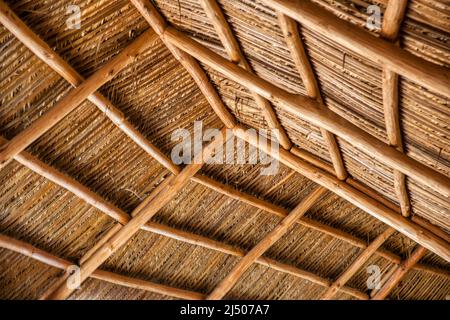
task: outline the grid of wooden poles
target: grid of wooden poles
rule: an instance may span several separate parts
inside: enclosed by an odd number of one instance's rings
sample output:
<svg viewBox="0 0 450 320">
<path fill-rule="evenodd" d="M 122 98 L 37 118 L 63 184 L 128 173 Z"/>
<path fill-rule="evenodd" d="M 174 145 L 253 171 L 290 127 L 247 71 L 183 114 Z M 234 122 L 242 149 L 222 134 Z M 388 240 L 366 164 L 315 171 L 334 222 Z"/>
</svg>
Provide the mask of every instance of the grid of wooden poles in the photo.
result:
<svg viewBox="0 0 450 320">
<path fill-rule="evenodd" d="M 0 0 L 0 22 L 34 53 L 74 87 L 66 97 L 10 141 L 1 138 L 0 169 L 13 159 L 37 173 L 68 190 L 115 220 L 116 224 L 78 261 L 82 282 L 90 277 L 138 289 L 147 290 L 184 299 L 222 299 L 250 266 L 255 263 L 307 280 L 327 288 L 322 298 L 330 300 L 339 290 L 359 299 L 385 299 L 410 269 L 414 269 L 450 277 L 448 271 L 421 264 L 419 260 L 430 250 L 450 262 L 450 240 L 448 234 L 423 219 L 410 215 L 410 205 L 405 183 L 407 175 L 449 197 L 450 183 L 448 178 L 405 155 L 402 146 L 398 107 L 398 74 L 407 77 L 428 88 L 433 88 L 450 97 L 449 75 L 447 70 L 418 58 L 402 50 L 395 43 L 408 0 L 389 0 L 382 28 L 382 38 L 376 38 L 354 27 L 307 1 L 263 0 L 278 11 L 279 23 L 296 66 L 307 90 L 307 96 L 293 95 L 256 76 L 247 61 L 221 9 L 216 0 L 200 0 L 228 55 L 228 60 L 216 54 L 168 24 L 149 0 L 130 0 L 151 27 L 90 77 L 85 79 L 25 25 L 4 2 Z M 314 181 L 319 185 L 290 212 L 284 208 L 245 193 L 198 173 L 203 164 L 191 164 L 181 169 L 126 120 L 124 114 L 97 90 L 148 48 L 159 37 L 190 74 L 226 128 L 232 129 L 235 135 L 276 158 L 288 167 Z M 172 173 L 129 215 L 69 176 L 42 162 L 24 150 L 46 132 L 82 103 L 85 99 L 89 100 L 141 148 Z M 379 141 L 325 107 L 317 80 L 300 36 L 299 29 L 302 23 L 322 32 L 323 19 L 335 33 L 335 40 L 358 53 L 362 53 L 383 66 L 383 97 L 389 145 Z M 110 256 L 140 229 L 242 258 L 209 295 L 132 278 L 98 269 Z M 205 237 L 149 221 L 158 211 L 172 199 L 190 180 L 284 219 L 249 252 L 231 246 Z M 364 249 L 354 262 L 334 282 L 302 269 L 262 256 L 295 223 L 320 231 L 358 247 Z M 209 81 L 198 60 L 249 89 L 271 129 L 278 129 L 278 139 L 283 149 L 276 155 L 269 146 L 263 147 L 237 121 L 225 106 L 216 90 Z M 303 216 L 326 191 L 333 192 L 385 223 L 388 227 L 371 244 L 348 233 Z M 400 208 L 348 176 L 335 135 L 349 141 L 395 170 L 395 188 L 400 204 Z M 294 147 L 271 105 L 270 100 L 281 101 L 286 110 L 319 126 L 331 156 L 332 167 L 304 150 Z M 55 256 L 21 241 L 0 234 L 0 246 L 23 254 L 52 266 L 66 271 L 41 297 L 47 299 L 65 299 L 74 291 L 66 286 L 65 281 L 70 275 L 67 271 L 74 263 Z M 374 254 L 384 257 L 395 265 L 383 280 L 383 287 L 368 294 L 344 285 Z M 419 244 L 406 260 L 380 247 L 397 230 Z M 195 156 L 204 161 L 220 146 L 217 138 Z"/>
</svg>

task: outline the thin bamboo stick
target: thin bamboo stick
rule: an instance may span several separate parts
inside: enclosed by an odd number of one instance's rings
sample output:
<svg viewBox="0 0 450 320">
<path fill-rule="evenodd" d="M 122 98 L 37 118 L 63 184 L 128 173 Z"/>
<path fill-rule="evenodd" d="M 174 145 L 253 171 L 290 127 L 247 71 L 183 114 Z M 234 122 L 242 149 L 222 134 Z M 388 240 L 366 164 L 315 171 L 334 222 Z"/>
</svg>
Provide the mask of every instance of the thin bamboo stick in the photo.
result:
<svg viewBox="0 0 450 320">
<path fill-rule="evenodd" d="M 343 285 L 345 285 L 358 271 L 370 258 L 378 249 L 395 231 L 394 229 L 390 227 L 377 237 L 357 258 L 338 278 L 322 296 L 321 299 L 326 300 L 331 299 Z"/>
<path fill-rule="evenodd" d="M 314 30 L 331 39 L 339 44 L 372 61 L 381 65 L 385 65 L 397 73 L 427 88 L 444 95 L 450 98 L 450 71 L 444 67 L 436 65 L 399 48 L 394 44 L 389 41 L 376 37 L 361 28 L 359 28 L 327 11 L 327 10 L 316 4 L 306 0 L 302 1 L 280 0 L 263 0 L 264 3 L 301 23 L 304 26 Z"/>
<path fill-rule="evenodd" d="M 140 36 L 129 45 L 120 53 L 109 61 L 101 68 L 79 86 L 72 90 L 53 107 L 38 119 L 1 148 L 0 155 L 0 168 L 4 167 L 12 158 L 23 150 L 49 130 L 78 106 L 90 95 L 105 83 L 110 80 L 148 48 L 156 41 L 157 37 L 153 30 L 148 30 Z"/>
<path fill-rule="evenodd" d="M 199 63 L 191 56 L 180 50 L 163 39 L 162 40 L 175 57 L 183 66 L 186 69 L 197 84 L 199 88 L 217 115 L 227 128 L 233 128 L 237 123 L 235 118 L 226 107 L 215 89 L 209 80 Z M 167 24 L 163 17 L 159 13 L 153 5 L 149 2 L 137 0 L 131 0 L 131 1 L 158 35 L 161 37 L 163 31 L 167 28 Z"/>
<path fill-rule="evenodd" d="M 349 121 L 321 105 L 316 101 L 308 97 L 292 94 L 240 68 L 231 62 L 210 50 L 184 34 L 171 27 L 167 27 L 163 35 L 164 39 L 192 55 L 207 65 L 249 89 L 254 91 L 268 99 L 280 102 L 280 106 L 289 112 L 331 132 L 339 136 L 383 163 L 415 179 L 419 182 L 440 192 L 445 196 L 450 196 L 450 179 L 442 174 L 409 157 L 372 136 Z"/>
<path fill-rule="evenodd" d="M 185 167 L 177 176 L 171 176 L 167 178 L 157 187 L 152 192 L 131 214 L 132 218 L 127 224 L 122 227 L 112 236 L 108 235 L 108 239 L 80 266 L 80 277 L 81 283 L 85 280 L 105 261 L 119 248 L 124 244 L 138 231 L 165 205 L 176 195 L 203 166 L 199 160 L 204 160 L 211 156 L 215 148 L 219 147 L 225 140 L 225 130 L 222 129 L 220 139 L 217 137 L 204 148 L 202 152 L 194 157 L 194 162 Z M 74 291 L 65 285 L 61 285 L 54 292 L 49 295 L 48 299 L 65 299 Z"/>
<path fill-rule="evenodd" d="M 40 59 L 71 84 L 77 88 L 85 79 L 31 30 L 2 0 L 0 0 L 0 22 Z M 100 111 L 104 112 L 106 116 L 126 134 L 131 139 L 157 161 L 173 173 L 179 173 L 179 169 L 171 162 L 169 158 L 145 138 L 131 123 L 127 121 L 123 113 L 117 108 L 106 98 L 98 92 L 88 96 L 88 100 L 98 107 Z"/>
<path fill-rule="evenodd" d="M 399 106 L 398 85 L 398 76 L 394 71 L 383 65 L 382 79 L 383 101 L 386 129 L 390 145 L 396 148 L 403 153 L 403 146 L 400 122 Z M 399 32 L 402 21 L 406 10 L 408 0 L 398 0 L 396 1 L 389 1 L 383 18 L 383 22 L 381 31 L 381 35 L 386 39 L 394 42 Z M 404 174 L 398 170 L 394 170 L 394 188 L 398 198 L 403 216 L 408 218 L 411 214 L 411 206 L 408 192 L 406 184 L 406 178 Z"/>
<path fill-rule="evenodd" d="M 205 295 L 197 292 L 180 289 L 159 284 L 139 279 L 132 278 L 106 271 L 97 270 L 90 276 L 93 278 L 127 287 L 153 292 L 178 298 L 190 300 L 200 300 L 205 298 Z M 71 262 L 53 255 L 41 249 L 35 247 L 25 242 L 0 234 L 0 247 L 19 253 L 38 261 L 50 266 L 66 271 L 69 267 L 75 265 Z M 65 280 L 65 277 L 61 277 L 60 280 Z M 55 282 L 60 285 L 60 281 Z M 45 292 L 43 296 L 45 298 L 46 294 Z"/>
<path fill-rule="evenodd" d="M 287 232 L 290 227 L 314 205 L 320 197 L 326 193 L 326 188 L 318 187 L 303 200 L 294 208 L 290 214 L 286 217 L 267 235 L 234 266 L 232 270 L 214 289 L 207 298 L 209 300 L 215 300 L 222 299 L 235 284 L 248 268 L 260 257 L 277 241 Z"/>
<path fill-rule="evenodd" d="M 278 13 L 279 24 L 283 33 L 290 52 L 298 71 L 300 74 L 306 89 L 307 95 L 313 99 L 316 99 L 319 103 L 324 104 L 316 77 L 305 49 L 299 32 L 297 22 L 289 17 L 281 13 Z M 341 180 L 345 180 L 348 175 L 344 165 L 343 159 L 335 136 L 328 131 L 322 128 L 320 128 L 323 137 L 327 145 L 336 175 Z"/>
<path fill-rule="evenodd" d="M 277 159 L 290 168 L 295 170 L 309 179 L 328 189 L 388 225 L 450 262 L 450 244 L 433 233 L 413 222 L 399 215 L 394 211 L 382 205 L 368 196 L 360 192 L 346 183 L 339 180 L 335 177 L 323 171 L 318 169 L 298 158 L 293 154 L 282 149 L 276 154 L 270 147 L 258 145 L 257 141 L 245 132 L 245 127 L 237 126 L 233 131 L 235 135 L 266 153 Z"/>
<path fill-rule="evenodd" d="M 427 250 L 423 247 L 419 246 L 411 255 L 408 259 L 404 260 L 400 266 L 396 268 L 391 277 L 387 281 L 384 285 L 372 298 L 372 300 L 382 300 L 386 298 L 391 292 L 395 287 L 421 258 L 426 254 Z"/>
<path fill-rule="evenodd" d="M 230 27 L 221 9 L 216 0 L 201 0 L 200 2 L 208 17 L 211 21 L 229 57 L 232 61 L 248 71 L 254 73 L 251 67 L 241 49 L 239 44 Z M 270 128 L 278 130 L 278 139 L 282 147 L 288 150 L 293 146 L 285 130 L 280 123 L 274 110 L 269 101 L 252 91 L 251 93 L 257 105 L 261 110 Z"/>
</svg>

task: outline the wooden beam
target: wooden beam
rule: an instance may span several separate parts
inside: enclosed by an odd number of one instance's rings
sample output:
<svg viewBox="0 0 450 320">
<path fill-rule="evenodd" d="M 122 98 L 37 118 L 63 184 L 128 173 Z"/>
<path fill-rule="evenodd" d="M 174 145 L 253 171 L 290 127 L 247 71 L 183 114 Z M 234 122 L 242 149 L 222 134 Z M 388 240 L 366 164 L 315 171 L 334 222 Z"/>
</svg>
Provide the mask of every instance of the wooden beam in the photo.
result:
<svg viewBox="0 0 450 320">
<path fill-rule="evenodd" d="M 390 41 L 394 41 L 397 39 L 400 29 L 401 24 L 405 15 L 406 10 L 408 2 L 408 0 L 399 0 L 391 1 L 391 0 L 387 2 L 387 6 L 383 16 L 383 19 L 381 33 L 384 38 Z"/>
<path fill-rule="evenodd" d="M 267 235 L 234 266 L 232 270 L 215 288 L 206 299 L 213 300 L 222 299 L 235 284 L 248 268 L 271 247 L 274 243 L 280 239 L 299 218 L 305 214 L 318 199 L 326 193 L 326 189 L 318 187 L 295 207 L 289 215 L 285 218 Z"/>
<path fill-rule="evenodd" d="M 202 300 L 206 297 L 204 294 L 192 291 L 180 289 L 143 280 L 128 277 L 107 271 L 99 270 L 95 270 L 90 277 L 111 283 L 131 288 L 143 290 L 182 299 L 193 300 Z M 59 269 L 66 270 L 75 264 L 71 262 L 53 255 L 28 243 L 0 234 L 0 247 L 13 251 L 31 258 L 45 264 Z"/>
<path fill-rule="evenodd" d="M 206 146 L 201 153 L 196 155 L 192 164 L 187 165 L 177 176 L 171 176 L 167 178 L 158 186 L 154 189 L 151 193 L 131 214 L 132 218 L 126 225 L 122 227 L 112 236 L 107 234 L 108 239 L 80 266 L 80 278 L 82 283 L 85 280 L 105 261 L 119 248 L 124 244 L 135 234 L 165 205 L 176 195 L 203 166 L 202 162 L 198 161 L 209 158 L 217 147 L 221 147 L 226 139 L 225 130 L 222 130 L 220 136 Z M 64 283 L 48 296 L 49 299 L 66 299 L 74 290 L 70 289 Z"/>
<path fill-rule="evenodd" d="M 163 38 L 229 78 L 254 91 L 268 99 L 278 101 L 281 107 L 292 114 L 304 119 L 337 135 L 371 156 L 394 169 L 398 170 L 421 183 L 441 193 L 445 196 L 450 197 L 450 179 L 444 175 L 409 157 L 374 137 L 352 123 L 310 98 L 290 93 L 246 71 L 200 44 L 172 27 L 166 27 Z"/>
<path fill-rule="evenodd" d="M 233 128 L 237 123 L 235 118 L 226 107 L 215 89 L 209 80 L 199 63 L 189 55 L 169 43 L 163 38 L 161 38 L 167 47 L 188 72 L 197 84 L 199 88 L 217 115 L 227 128 Z M 163 32 L 168 26 L 166 22 L 156 9 L 149 1 L 131 0 L 133 4 L 138 10 L 158 35 L 161 36 Z"/>
<path fill-rule="evenodd" d="M 348 282 L 379 248 L 395 231 L 394 229 L 389 227 L 372 242 L 357 258 L 338 278 L 326 291 L 322 296 L 321 299 L 326 300 L 330 299 L 337 293 L 340 288 Z"/>
<path fill-rule="evenodd" d="M 216 0 L 201 0 L 200 2 L 207 15 L 211 21 L 231 61 L 239 65 L 247 71 L 254 73 L 251 67 L 241 49 L 236 38 L 233 33 L 221 9 Z M 261 110 L 268 124 L 271 129 L 276 129 L 278 133 L 277 137 L 282 147 L 288 150 L 293 146 L 285 130 L 280 123 L 274 110 L 268 100 L 262 97 L 255 92 L 251 92 L 256 104 Z"/>
<path fill-rule="evenodd" d="M 379 38 L 364 30 L 355 26 L 348 22 L 341 19 L 320 6 L 307 0 L 298 1 L 294 0 L 263 0 L 264 3 L 301 23 L 302 25 L 315 31 L 362 56 L 380 65 L 385 65 L 395 72 L 405 77 L 414 82 L 440 94 L 450 97 L 450 72 L 447 68 L 431 63 L 397 47 L 397 46 L 389 41 Z"/>
<path fill-rule="evenodd" d="M 372 300 L 382 300 L 386 298 L 391 292 L 395 287 L 421 258 L 426 254 L 427 250 L 423 247 L 419 246 L 411 255 L 408 259 L 404 260 L 400 266 L 395 268 L 396 269 L 392 275 L 389 279 L 379 291 L 373 296 Z"/>
<path fill-rule="evenodd" d="M 394 71 L 383 65 L 382 78 L 383 104 L 384 110 L 386 130 L 390 146 L 397 148 L 401 152 L 403 152 L 403 146 L 400 122 L 398 87 L 398 76 Z M 396 40 L 406 9 L 407 4 L 407 0 L 399 0 L 395 1 L 389 1 L 383 18 L 383 22 L 381 31 L 381 35 L 386 39 L 392 41 Z M 403 216 L 408 217 L 411 215 L 411 206 L 408 192 L 406 184 L 406 179 L 405 175 L 397 170 L 394 170 L 394 188 L 398 198 Z"/>
<path fill-rule="evenodd" d="M 3 2 L 5 1 L 0 0 L 0 21 L 10 32 L 39 58 L 72 85 L 77 88 L 85 79 L 63 59 L 41 39 Z M 96 92 L 86 98 L 95 105 L 121 130 L 140 147 L 157 161 L 173 173 L 179 173 L 179 169 L 171 162 L 169 158 L 151 143 L 125 118 L 124 114 L 99 92 Z"/>
<path fill-rule="evenodd" d="M 332 191 L 346 200 L 388 225 L 450 262 L 450 244 L 446 241 L 428 230 L 409 220 L 399 215 L 394 211 L 382 205 L 378 202 L 346 183 L 341 181 L 335 177 L 324 171 L 320 170 L 300 159 L 286 150 L 280 149 L 278 154 L 274 152 L 270 146 L 261 146 L 257 142 L 251 135 L 246 134 L 245 127 L 241 126 L 237 126 L 233 131 L 235 135 L 271 156 L 280 161 L 287 166 L 303 175 L 307 178 Z"/>
<path fill-rule="evenodd" d="M 53 107 L 11 140 L 0 149 L 0 168 L 4 167 L 11 159 L 48 131 L 84 101 L 90 95 L 105 83 L 110 80 L 124 68 L 131 63 L 157 40 L 157 37 L 153 30 L 148 30 L 136 39 L 120 53 L 109 61 L 101 68 L 79 86 L 72 90 Z"/>
<path fill-rule="evenodd" d="M 324 104 L 320 91 L 317 80 L 302 41 L 297 22 L 289 17 L 281 13 L 278 13 L 278 17 L 279 23 L 292 57 L 305 86 L 307 94 L 310 98 L 318 100 L 322 104 Z M 320 128 L 323 137 L 327 145 L 336 175 L 341 180 L 345 180 L 348 175 L 344 165 L 343 159 L 335 136 L 328 131 Z"/>
</svg>

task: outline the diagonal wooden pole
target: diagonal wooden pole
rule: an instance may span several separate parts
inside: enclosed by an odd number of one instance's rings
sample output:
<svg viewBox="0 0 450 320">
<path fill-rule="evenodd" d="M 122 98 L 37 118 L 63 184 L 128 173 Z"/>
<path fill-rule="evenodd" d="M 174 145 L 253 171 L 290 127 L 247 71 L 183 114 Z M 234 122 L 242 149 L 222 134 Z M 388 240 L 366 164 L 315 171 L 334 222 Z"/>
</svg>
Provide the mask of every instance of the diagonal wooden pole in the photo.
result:
<svg viewBox="0 0 450 320">
<path fill-rule="evenodd" d="M 290 227 L 316 203 L 320 197 L 326 193 L 326 189 L 321 187 L 317 187 L 302 201 L 295 207 L 289 215 L 285 218 L 267 235 L 234 266 L 232 270 L 214 289 L 209 295 L 207 299 L 214 300 L 222 299 L 235 284 L 248 268 L 260 257 L 277 241 L 288 231 Z"/>
<path fill-rule="evenodd" d="M 53 107 L 11 140 L 0 149 L 0 168 L 4 167 L 16 155 L 22 151 L 54 126 L 84 101 L 87 97 L 93 93 L 105 83 L 110 80 L 124 68 L 132 62 L 158 39 L 157 35 L 152 30 L 148 30 L 129 45 L 120 53 L 109 61 L 101 68 L 79 86 L 72 90 Z"/>
<path fill-rule="evenodd" d="M 172 287 L 156 283 L 135 278 L 132 278 L 111 272 L 100 270 L 95 270 L 90 277 L 96 279 L 123 286 L 157 293 L 170 296 L 177 298 L 191 300 L 202 300 L 206 298 L 204 294 L 192 291 Z M 4 248 L 31 258 L 45 264 L 65 271 L 74 265 L 71 261 L 65 260 L 25 242 L 0 234 L 0 248 Z"/>
<path fill-rule="evenodd" d="M 77 88 L 84 80 L 82 76 L 63 59 L 29 28 L 7 5 L 3 0 L 0 0 L 0 23 L 8 29 L 20 41 L 28 48 L 40 59 L 71 84 Z M 99 92 L 95 92 L 87 98 L 131 139 L 146 152 L 162 165 L 167 168 L 173 173 L 179 173 L 179 168 L 174 165 L 167 156 L 146 139 L 126 118 L 124 114 Z"/>
<path fill-rule="evenodd" d="M 432 63 L 427 61 L 399 48 L 394 44 L 384 39 L 376 37 L 370 33 L 336 16 L 325 9 L 309 0 L 296 1 L 292 0 L 263 0 L 261 1 L 276 10 L 296 20 L 304 26 L 314 30 L 319 33 L 328 38 L 366 58 L 380 65 L 384 65 L 399 74 L 433 91 L 441 94 L 450 97 L 450 73 L 449 69 Z"/>
<path fill-rule="evenodd" d="M 349 121 L 310 98 L 290 93 L 244 70 L 182 33 L 171 27 L 167 27 L 163 35 L 164 39 L 190 54 L 212 68 L 229 78 L 267 98 L 281 102 L 280 106 L 291 113 L 331 132 L 351 143 L 383 163 L 440 192 L 445 196 L 450 197 L 450 179 L 444 175 L 409 157 L 367 133 Z"/>
<path fill-rule="evenodd" d="M 382 77 L 383 102 L 386 130 L 390 145 L 401 152 L 404 152 L 403 147 L 402 136 L 400 122 L 398 86 L 398 75 L 388 67 L 383 66 Z M 396 41 L 400 28 L 405 13 L 408 1 L 406 0 L 397 0 L 395 1 L 389 1 L 383 18 L 383 22 L 381 31 L 381 35 L 386 39 L 392 41 Z M 394 170 L 394 187 L 400 204 L 402 215 L 408 218 L 411 214 L 411 206 L 408 192 L 406 184 L 406 178 L 404 174 L 398 170 Z"/>
<path fill-rule="evenodd" d="M 286 150 L 280 149 L 278 153 L 275 153 L 270 146 L 260 146 L 255 139 L 246 133 L 245 127 L 239 125 L 233 131 L 235 135 L 266 153 L 277 159 L 290 168 L 295 170 L 309 179 L 328 189 L 388 225 L 450 262 L 450 244 L 446 241 L 433 233 L 410 220 L 403 217 L 391 209 L 381 205 L 363 193 L 360 192 L 346 183 L 341 181 L 328 173 L 318 169 L 298 158 Z"/>
<path fill-rule="evenodd" d="M 251 67 L 241 49 L 239 44 L 230 27 L 223 13 L 216 0 L 201 0 L 200 2 L 209 18 L 213 24 L 226 51 L 229 57 L 232 61 L 248 71 L 254 73 Z M 280 123 L 274 110 L 269 101 L 252 91 L 251 93 L 256 104 L 261 110 L 268 124 L 271 129 L 276 129 L 278 133 L 278 139 L 282 147 L 288 150 L 293 146 L 285 130 Z"/>
<path fill-rule="evenodd" d="M 316 77 L 307 54 L 299 32 L 299 27 L 296 21 L 281 13 L 278 13 L 279 24 L 284 35 L 287 44 L 290 50 L 292 57 L 305 86 L 306 90 L 308 96 L 319 101 L 319 103 L 324 104 Z M 320 128 L 322 136 L 328 147 L 330 155 L 336 175 L 340 180 L 344 180 L 347 178 L 348 174 L 345 168 L 342 156 L 336 137 L 328 131 L 322 128 Z"/>
<path fill-rule="evenodd" d="M 339 289 L 347 283 L 370 258 L 378 249 L 395 231 L 394 229 L 389 227 L 372 242 L 357 258 L 338 278 L 326 291 L 322 296 L 321 299 L 326 300 L 330 299 L 337 293 Z"/>
<path fill-rule="evenodd" d="M 402 262 L 400 266 L 394 266 L 395 270 L 391 276 L 380 290 L 376 292 L 376 294 L 372 298 L 372 300 L 382 300 L 386 298 L 392 291 L 397 285 L 406 275 L 421 258 L 426 254 L 427 250 L 424 247 L 420 246 L 415 249 L 411 256 Z"/>
<path fill-rule="evenodd" d="M 176 176 L 171 176 L 165 179 L 159 186 L 155 188 L 147 198 L 133 211 L 131 220 L 114 234 L 108 236 L 107 240 L 80 266 L 80 275 L 81 283 L 85 280 L 107 259 L 119 248 L 124 244 L 136 233 L 165 205 L 176 195 L 203 166 L 201 160 L 205 161 L 212 155 L 216 148 L 221 148 L 223 143 L 226 139 L 225 130 L 222 130 L 219 136 L 194 157 L 193 163 L 187 166 Z M 48 299 L 66 299 L 73 291 L 64 282 L 53 292 L 49 294 Z"/>
<path fill-rule="evenodd" d="M 211 83 L 200 65 L 193 57 L 180 50 L 176 47 L 161 38 L 162 40 L 175 57 L 183 66 L 188 72 L 194 80 L 205 97 L 208 101 L 215 112 L 227 128 L 233 128 L 237 122 L 235 118 L 224 104 L 216 90 Z M 167 27 L 167 23 L 152 4 L 148 2 L 136 0 L 137 1 L 131 0 L 131 1 L 141 13 L 145 12 L 144 17 L 157 34 L 161 37 L 162 33 Z"/>
</svg>

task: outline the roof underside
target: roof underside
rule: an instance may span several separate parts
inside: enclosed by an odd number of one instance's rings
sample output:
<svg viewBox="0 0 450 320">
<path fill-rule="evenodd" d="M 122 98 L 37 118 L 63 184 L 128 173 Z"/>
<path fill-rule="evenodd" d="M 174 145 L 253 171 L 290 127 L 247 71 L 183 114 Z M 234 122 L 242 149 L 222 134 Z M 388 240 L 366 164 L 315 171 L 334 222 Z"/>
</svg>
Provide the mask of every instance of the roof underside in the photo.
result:
<svg viewBox="0 0 450 320">
<path fill-rule="evenodd" d="M 127 213 L 131 213 L 170 173 L 129 138 L 89 101 L 86 101 L 26 149 L 29 153 L 81 183 Z M 12 162 L 0 171 L 0 233 L 25 242 L 71 262 L 77 262 L 117 222 L 72 193 L 16 162 Z M 172 131 L 179 128 L 193 129 L 194 121 L 203 121 L 204 128 L 219 128 L 223 125 L 190 75 L 158 39 L 148 50 L 98 90 L 108 98 L 145 137 L 168 156 L 176 142 L 171 140 Z M 149 25 L 128 0 L 82 0 L 40 1 L 16 0 L 6 2 L 22 20 L 86 79 L 147 29 Z M 239 257 L 162 235 L 141 230 L 100 266 L 103 270 L 208 295 L 229 274 Z M 372 135 L 387 143 L 383 108 L 381 66 L 358 55 L 312 29 L 301 27 L 301 34 L 320 86 L 325 105 Z M 152 222 L 211 239 L 245 251 L 250 250 L 283 219 L 192 181 L 152 218 Z M 10 140 L 39 118 L 72 90 L 72 86 L 36 56 L 9 31 L 0 24 L 0 135 Z M 306 91 L 280 28 L 275 10 L 257 0 L 220 0 L 220 5 L 246 56 L 257 75 L 290 92 L 306 95 Z M 447 98 L 400 76 L 399 103 L 405 154 L 450 178 L 450 111 Z M 364 249 L 303 224 L 296 224 L 263 255 L 330 280 L 336 280 Z M 261 164 L 229 165 L 206 164 L 199 173 L 286 209 L 292 209 L 318 185 L 281 164 L 277 175 L 260 176 Z M 410 0 L 399 38 L 403 49 L 443 67 L 450 67 L 449 35 L 450 31 L 448 1 Z M 324 286 L 255 262 L 224 298 L 245 299 L 319 299 L 325 290 Z M 0 299 L 38 299 L 61 274 L 60 270 L 8 249 L 0 249 Z M 369 243 L 387 228 L 385 224 L 333 193 L 328 191 L 304 216 Z M 157 0 L 153 2 L 169 23 L 226 58 L 220 39 L 198 0 Z M 418 268 L 412 269 L 390 294 L 393 299 L 445 299 L 450 293 L 449 262 L 428 251 L 419 263 L 441 270 L 439 274 Z M 374 190 L 382 197 L 398 206 L 392 169 L 337 136 L 347 171 L 351 177 Z M 239 122 L 257 128 L 268 128 L 267 123 L 248 90 L 206 66 L 202 65 L 227 107 Z M 450 210 L 448 198 L 412 179 L 406 178 L 413 216 L 422 217 L 445 232 L 450 233 Z M 275 112 L 292 142 L 331 165 L 331 159 L 320 129 L 274 104 Z M 90 278 L 69 298 L 76 299 L 168 299 L 172 297 Z M 313 0 L 357 28 L 363 27 L 367 18 L 366 6 L 378 2 L 384 10 L 387 1 L 353 0 Z M 367 294 L 367 266 L 376 264 L 385 275 L 396 265 L 381 255 L 373 255 L 348 282 L 347 286 Z M 407 259 L 418 244 L 397 232 L 381 246 L 402 259 Z M 80 31 L 67 29 L 65 24 L 66 6 L 79 5 L 83 13 Z M 352 295 L 339 291 L 335 299 L 356 299 Z"/>
</svg>

